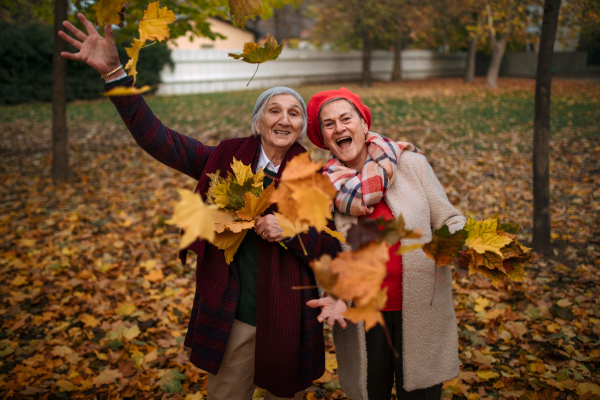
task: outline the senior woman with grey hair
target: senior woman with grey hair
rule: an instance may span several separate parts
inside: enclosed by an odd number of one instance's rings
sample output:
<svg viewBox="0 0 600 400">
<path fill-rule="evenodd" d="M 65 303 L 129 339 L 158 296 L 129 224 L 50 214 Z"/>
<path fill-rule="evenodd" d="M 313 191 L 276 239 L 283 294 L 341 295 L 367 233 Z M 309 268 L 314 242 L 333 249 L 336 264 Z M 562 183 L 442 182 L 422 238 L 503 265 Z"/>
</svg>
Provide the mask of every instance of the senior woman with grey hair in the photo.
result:
<svg viewBox="0 0 600 400">
<path fill-rule="evenodd" d="M 319 311 L 306 306 L 307 301 L 318 298 L 314 277 L 307 264 L 309 260 L 326 253 L 335 256 L 339 248 L 339 242 L 327 234 L 313 230 L 292 238 L 282 237 L 282 231 L 272 213 L 277 207 L 272 206 L 257 220 L 255 229 L 247 234 L 230 265 L 226 264 L 223 251 L 205 241 L 197 240 L 188 248 L 197 253 L 196 292 L 184 345 L 190 349 L 190 362 L 208 372 L 207 392 L 209 400 L 251 399 L 256 385 L 266 390 L 265 399 L 303 398 L 304 390 L 324 373 L 324 344 L 322 326 L 316 321 Z M 195 139 L 180 134 L 164 126 L 152 112 L 141 95 L 110 97 L 134 138 L 143 149 L 159 161 L 197 180 L 196 192 L 205 199 L 210 180 L 207 174 L 219 172 L 224 176 L 231 171 L 231 163 L 234 157 L 257 171 L 260 167 L 266 171 L 265 185 L 278 178 L 291 158 L 306 151 L 297 141 L 306 134 L 307 119 L 305 102 L 295 90 L 284 87 L 274 87 L 261 94 L 257 99 L 252 116 L 252 136 L 224 140 L 216 146 L 208 146 Z M 110 27 L 106 25 L 103 38 L 82 14 L 77 14 L 87 31 L 87 35 L 67 21 L 62 23 L 76 38 L 60 32 L 61 38 L 78 49 L 77 53 L 62 52 L 62 56 L 72 60 L 83 61 L 99 72 L 106 82 L 105 89 L 133 85 L 133 81 L 122 69 Z M 180 254 L 184 262 L 187 249 Z M 311 288 L 294 291 L 293 287 Z M 303 254 L 302 243 L 309 256 Z"/>
</svg>

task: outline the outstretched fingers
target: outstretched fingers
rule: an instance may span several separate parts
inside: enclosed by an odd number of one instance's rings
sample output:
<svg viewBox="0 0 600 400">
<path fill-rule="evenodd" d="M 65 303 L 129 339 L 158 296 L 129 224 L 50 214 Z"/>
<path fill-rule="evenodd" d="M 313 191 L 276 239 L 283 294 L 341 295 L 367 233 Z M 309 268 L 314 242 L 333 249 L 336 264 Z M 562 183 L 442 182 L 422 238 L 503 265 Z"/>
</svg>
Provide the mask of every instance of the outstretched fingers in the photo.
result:
<svg viewBox="0 0 600 400">
<path fill-rule="evenodd" d="M 63 26 L 69 30 L 80 42 L 82 42 L 86 40 L 88 36 L 68 21 L 63 21 Z M 69 36 L 66 33 L 65 34 L 65 36 Z M 61 31 L 59 31 L 59 35 Z"/>
<path fill-rule="evenodd" d="M 90 36 L 97 35 L 99 36 L 98 32 L 94 26 L 82 13 L 78 13 L 77 16 L 78 18 L 82 23 Z"/>
<path fill-rule="evenodd" d="M 82 42 L 75 39 L 70 36 L 66 33 L 62 31 L 59 31 L 58 34 L 62 40 L 63 39 L 66 42 L 74 47 L 79 50 L 81 50 L 82 44 Z"/>
</svg>

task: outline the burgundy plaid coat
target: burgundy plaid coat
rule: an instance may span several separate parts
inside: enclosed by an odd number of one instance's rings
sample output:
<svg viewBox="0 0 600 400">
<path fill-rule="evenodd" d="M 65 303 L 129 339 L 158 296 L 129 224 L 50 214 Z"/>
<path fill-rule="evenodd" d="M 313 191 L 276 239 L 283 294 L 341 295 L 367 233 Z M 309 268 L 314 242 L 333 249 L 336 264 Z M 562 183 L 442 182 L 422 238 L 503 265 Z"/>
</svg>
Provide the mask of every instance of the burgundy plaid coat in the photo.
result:
<svg viewBox="0 0 600 400">
<path fill-rule="evenodd" d="M 288 251 L 277 243 L 260 240 L 258 252 L 257 291 L 257 325 L 255 371 L 255 383 L 279 397 L 291 397 L 297 392 L 306 388 L 324 373 L 324 343 L 321 324 L 316 320 L 320 310 L 307 307 L 306 302 L 319 296 L 316 289 L 292 290 L 292 286 L 306 286 L 315 285 L 314 277 L 306 262 L 325 253 L 336 256 L 340 243 L 329 235 L 312 230 L 307 234 L 287 240 Z M 206 146 L 194 139 L 180 134 L 164 126 L 148 107 L 141 95 L 110 98 L 138 144 L 157 160 L 199 181 L 196 191 L 204 197 L 210 181 L 205 174 L 220 171 L 224 175 L 231 170 L 230 164 L 234 156 L 246 164 L 256 165 L 260 148 L 260 139 L 256 136 L 226 140 L 215 147 Z M 223 252 L 206 241 L 196 241 L 189 248 L 198 254 L 195 299 L 184 344 L 192 349 L 190 360 L 196 366 L 214 374 L 218 373 L 234 319 L 240 290 L 237 266 L 234 261 L 228 266 L 225 262 Z M 288 150 L 280 169 L 281 174 L 290 158 L 305 151 L 302 146 L 295 144 Z M 107 89 L 116 85 L 132 85 L 132 78 L 106 85 Z M 307 250 L 308 256 L 303 255 L 300 239 Z M 185 260 L 185 251 L 180 256 Z M 275 211 L 273 206 L 267 212 Z"/>
</svg>

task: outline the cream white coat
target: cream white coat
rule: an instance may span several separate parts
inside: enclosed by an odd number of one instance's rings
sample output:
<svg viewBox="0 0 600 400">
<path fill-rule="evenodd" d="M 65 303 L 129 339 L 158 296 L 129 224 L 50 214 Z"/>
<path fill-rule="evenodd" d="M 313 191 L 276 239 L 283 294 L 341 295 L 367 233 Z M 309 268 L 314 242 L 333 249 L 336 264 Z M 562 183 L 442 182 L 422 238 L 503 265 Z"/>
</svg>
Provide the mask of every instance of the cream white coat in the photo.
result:
<svg viewBox="0 0 600 400">
<path fill-rule="evenodd" d="M 432 386 L 454 378 L 459 375 L 458 341 L 457 324 L 453 306 L 451 274 L 448 266 L 440 268 L 419 249 L 403 255 L 403 352 L 404 388 L 408 391 Z M 395 217 L 403 216 L 407 229 L 421 230 L 422 238 L 401 241 L 403 245 L 430 242 L 433 231 L 447 224 L 451 233 L 464 227 L 465 219 L 449 201 L 442 186 L 424 156 L 406 151 L 401 154 L 393 182 L 386 193 L 384 199 Z M 367 400 L 366 381 L 367 360 L 364 327 L 362 323 L 356 324 L 349 323 L 347 329 L 342 329 L 336 324 L 333 331 L 338 367 L 339 382 L 346 395 L 353 400 Z M 345 234 L 357 218 L 336 210 L 334 217 L 337 230 Z"/>
</svg>

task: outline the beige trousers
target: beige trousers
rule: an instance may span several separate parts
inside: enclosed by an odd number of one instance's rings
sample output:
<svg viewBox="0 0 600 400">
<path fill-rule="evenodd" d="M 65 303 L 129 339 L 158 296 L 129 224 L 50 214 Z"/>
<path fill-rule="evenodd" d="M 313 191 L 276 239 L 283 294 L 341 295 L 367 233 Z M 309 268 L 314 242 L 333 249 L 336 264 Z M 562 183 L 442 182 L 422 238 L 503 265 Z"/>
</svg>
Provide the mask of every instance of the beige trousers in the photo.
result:
<svg viewBox="0 0 600 400">
<path fill-rule="evenodd" d="M 240 321 L 234 320 L 224 356 L 217 375 L 208 373 L 207 382 L 207 386 L 208 400 L 251 400 L 255 390 L 254 379 L 255 344 L 256 334 L 256 328 Z M 292 398 L 284 398 L 275 396 L 266 390 L 264 400 L 278 400 L 289 399 L 300 400 L 304 398 L 304 391 L 299 392 Z"/>
</svg>

